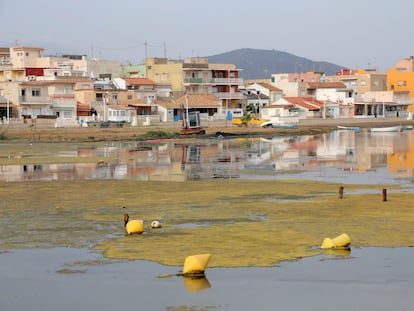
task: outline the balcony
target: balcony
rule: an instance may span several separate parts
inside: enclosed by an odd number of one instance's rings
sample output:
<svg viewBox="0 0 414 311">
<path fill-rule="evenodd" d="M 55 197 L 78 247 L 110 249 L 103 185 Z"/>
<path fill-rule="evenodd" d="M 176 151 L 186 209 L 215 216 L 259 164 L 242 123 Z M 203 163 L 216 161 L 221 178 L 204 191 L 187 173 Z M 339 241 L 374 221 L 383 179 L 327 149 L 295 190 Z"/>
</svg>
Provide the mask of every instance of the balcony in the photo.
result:
<svg viewBox="0 0 414 311">
<path fill-rule="evenodd" d="M 243 84 L 243 79 L 237 78 L 211 78 L 207 79 L 199 78 L 185 78 L 183 82 L 185 83 L 183 84 L 202 84 L 223 85 L 233 85 L 242 86 Z"/>
<path fill-rule="evenodd" d="M 50 104 L 51 102 L 51 98 L 48 96 L 19 96 L 19 101 L 21 104 L 40 105 Z"/>
<path fill-rule="evenodd" d="M 219 85 L 230 85 L 228 84 L 235 85 L 243 85 L 243 79 L 237 78 L 214 78 L 213 81 L 214 84 Z"/>
<path fill-rule="evenodd" d="M 212 79 L 194 78 L 185 78 L 183 82 L 188 85 L 189 84 L 213 84 L 213 80 Z"/>
<path fill-rule="evenodd" d="M 230 99 L 228 100 L 235 99 L 240 99 L 240 100 L 244 98 L 244 95 L 242 93 L 238 92 L 215 92 L 217 93 L 212 93 L 220 99 Z"/>
</svg>

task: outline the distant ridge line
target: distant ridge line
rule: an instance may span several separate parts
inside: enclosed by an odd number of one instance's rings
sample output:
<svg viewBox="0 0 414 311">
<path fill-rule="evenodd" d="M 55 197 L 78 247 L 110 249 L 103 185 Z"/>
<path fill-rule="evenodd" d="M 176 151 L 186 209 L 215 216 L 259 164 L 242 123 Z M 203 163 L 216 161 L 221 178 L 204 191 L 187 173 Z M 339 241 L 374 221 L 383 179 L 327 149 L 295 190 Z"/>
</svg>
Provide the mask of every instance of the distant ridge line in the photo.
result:
<svg viewBox="0 0 414 311">
<path fill-rule="evenodd" d="M 242 48 L 223 53 L 210 56 L 207 56 L 209 63 L 218 63 L 235 64 L 237 69 L 241 69 L 240 74 L 240 78 L 247 79 L 270 79 L 271 74 L 303 72 L 322 72 L 328 75 L 335 75 L 337 71 L 338 71 L 346 67 L 323 61 L 314 61 L 307 58 L 297 56 L 286 52 L 275 50 L 269 50 L 246 48 Z"/>
</svg>

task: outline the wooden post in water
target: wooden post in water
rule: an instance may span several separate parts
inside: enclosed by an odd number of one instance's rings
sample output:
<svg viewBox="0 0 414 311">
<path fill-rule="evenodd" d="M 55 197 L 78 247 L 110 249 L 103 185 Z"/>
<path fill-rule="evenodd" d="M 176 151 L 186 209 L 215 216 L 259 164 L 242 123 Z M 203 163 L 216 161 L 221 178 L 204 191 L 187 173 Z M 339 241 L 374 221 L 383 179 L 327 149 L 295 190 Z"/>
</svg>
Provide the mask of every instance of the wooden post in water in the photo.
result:
<svg viewBox="0 0 414 311">
<path fill-rule="evenodd" d="M 339 198 L 342 199 L 343 199 L 343 197 L 344 187 L 342 186 L 340 187 L 339 188 Z"/>
<path fill-rule="evenodd" d="M 382 201 L 387 201 L 387 190 L 388 189 L 384 188 L 382 190 Z"/>
</svg>

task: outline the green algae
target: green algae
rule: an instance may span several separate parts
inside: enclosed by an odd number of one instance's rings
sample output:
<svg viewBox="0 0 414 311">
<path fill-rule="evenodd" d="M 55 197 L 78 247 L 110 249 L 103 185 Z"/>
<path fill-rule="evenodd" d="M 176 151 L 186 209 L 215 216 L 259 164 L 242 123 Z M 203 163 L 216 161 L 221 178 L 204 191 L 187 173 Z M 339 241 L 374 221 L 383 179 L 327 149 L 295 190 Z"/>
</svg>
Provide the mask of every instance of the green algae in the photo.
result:
<svg viewBox="0 0 414 311">
<path fill-rule="evenodd" d="M 55 247 L 89 248 L 100 250 L 107 258 L 148 260 L 176 266 L 182 265 L 186 256 L 202 253 L 211 253 L 210 267 L 219 266 L 233 267 L 242 266 L 271 266 L 285 260 L 292 260 L 321 253 L 319 246 L 325 237 L 332 238 L 344 232 L 351 236 L 352 246 L 371 246 L 394 247 L 414 245 L 414 210 L 411 206 L 414 194 L 406 192 L 396 186 L 389 186 L 387 202 L 382 201 L 382 185 L 345 185 L 344 199 L 338 199 L 338 187 L 343 185 L 301 180 L 273 181 L 243 180 L 223 180 L 180 182 L 143 182 L 128 180 L 81 180 L 77 181 L 67 181 L 0 183 L 2 199 L 0 206 L 0 249 L 44 248 Z M 145 232 L 140 235 L 126 236 L 123 225 L 124 204 L 130 217 L 144 220 Z M 155 229 L 150 227 L 151 220 L 160 220 L 163 228 Z"/>
</svg>

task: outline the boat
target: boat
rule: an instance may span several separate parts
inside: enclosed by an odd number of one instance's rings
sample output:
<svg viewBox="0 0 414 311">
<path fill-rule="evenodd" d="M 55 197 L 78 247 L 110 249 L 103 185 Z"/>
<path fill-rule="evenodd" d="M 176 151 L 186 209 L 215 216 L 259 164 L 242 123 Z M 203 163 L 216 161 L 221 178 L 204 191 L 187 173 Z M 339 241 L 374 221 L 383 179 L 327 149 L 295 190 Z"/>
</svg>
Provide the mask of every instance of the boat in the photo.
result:
<svg viewBox="0 0 414 311">
<path fill-rule="evenodd" d="M 406 125 L 402 126 L 402 128 L 403 131 L 409 130 L 413 130 L 413 126 L 411 125 Z"/>
<path fill-rule="evenodd" d="M 338 125 L 337 128 L 343 130 L 347 130 L 360 131 L 360 127 L 344 126 Z"/>
<path fill-rule="evenodd" d="M 272 124 L 271 126 L 272 128 L 287 129 L 292 129 L 297 128 L 297 125 L 295 124 Z"/>
<path fill-rule="evenodd" d="M 261 123 L 261 125 L 259 126 L 264 127 L 279 128 L 284 129 L 293 128 L 297 128 L 297 126 L 296 124 L 284 123 L 279 123 L 272 121 L 268 121 Z"/>
<path fill-rule="evenodd" d="M 400 132 L 404 129 L 400 126 L 392 126 L 388 127 L 380 127 L 370 128 L 370 131 L 373 132 Z"/>
</svg>

